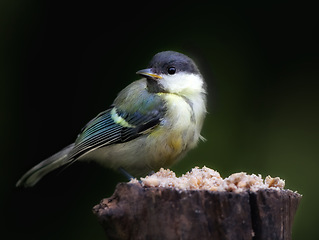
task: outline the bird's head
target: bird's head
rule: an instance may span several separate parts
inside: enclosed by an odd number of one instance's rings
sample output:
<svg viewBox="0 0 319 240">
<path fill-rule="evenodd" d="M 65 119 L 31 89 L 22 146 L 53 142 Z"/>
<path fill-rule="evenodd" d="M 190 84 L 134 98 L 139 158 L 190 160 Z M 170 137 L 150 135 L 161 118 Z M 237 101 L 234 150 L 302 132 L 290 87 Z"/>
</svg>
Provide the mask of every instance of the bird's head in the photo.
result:
<svg viewBox="0 0 319 240">
<path fill-rule="evenodd" d="M 186 96 L 193 93 L 201 93 L 205 92 L 205 86 L 204 81 L 200 73 L 198 68 L 192 59 L 183 54 L 177 52 L 171 51 L 163 51 L 165 52 L 160 52 L 155 55 L 150 62 L 148 68 L 138 71 L 137 74 L 141 75 L 147 79 L 147 85 L 148 91 L 155 93 L 170 93 L 177 94 L 182 96 Z"/>
</svg>

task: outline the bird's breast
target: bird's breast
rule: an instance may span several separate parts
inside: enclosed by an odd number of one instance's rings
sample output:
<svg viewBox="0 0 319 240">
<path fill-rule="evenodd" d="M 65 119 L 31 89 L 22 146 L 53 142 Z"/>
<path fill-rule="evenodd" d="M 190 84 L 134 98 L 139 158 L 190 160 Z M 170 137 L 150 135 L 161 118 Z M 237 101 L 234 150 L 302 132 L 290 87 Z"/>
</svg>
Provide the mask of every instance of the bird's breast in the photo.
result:
<svg viewBox="0 0 319 240">
<path fill-rule="evenodd" d="M 198 139 L 197 134 L 196 122 L 193 115 L 194 114 L 192 108 L 188 102 L 182 97 L 174 94 L 162 94 L 162 98 L 166 101 L 166 107 L 167 111 L 159 126 L 148 136 L 148 140 L 151 145 L 156 145 L 155 149 L 154 154 L 160 157 L 165 163 L 161 163 L 165 166 L 169 166 L 173 164 L 184 152 L 196 145 Z"/>
</svg>

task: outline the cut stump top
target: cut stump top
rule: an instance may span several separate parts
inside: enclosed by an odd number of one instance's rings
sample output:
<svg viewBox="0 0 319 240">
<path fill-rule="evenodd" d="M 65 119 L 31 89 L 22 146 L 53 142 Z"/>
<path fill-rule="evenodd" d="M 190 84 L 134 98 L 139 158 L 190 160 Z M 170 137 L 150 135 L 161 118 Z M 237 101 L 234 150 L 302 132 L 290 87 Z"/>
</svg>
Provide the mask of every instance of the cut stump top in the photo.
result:
<svg viewBox="0 0 319 240">
<path fill-rule="evenodd" d="M 300 194 L 287 190 L 277 190 L 265 189 L 254 192 L 250 191 L 238 193 L 222 191 L 192 190 L 183 191 L 170 188 L 154 187 L 144 187 L 137 183 L 120 183 L 111 197 L 103 200 L 92 209 L 97 216 L 109 239 L 218 239 L 229 239 L 233 240 L 240 239 L 279 239 L 290 240 L 293 220 L 301 198 Z"/>
</svg>

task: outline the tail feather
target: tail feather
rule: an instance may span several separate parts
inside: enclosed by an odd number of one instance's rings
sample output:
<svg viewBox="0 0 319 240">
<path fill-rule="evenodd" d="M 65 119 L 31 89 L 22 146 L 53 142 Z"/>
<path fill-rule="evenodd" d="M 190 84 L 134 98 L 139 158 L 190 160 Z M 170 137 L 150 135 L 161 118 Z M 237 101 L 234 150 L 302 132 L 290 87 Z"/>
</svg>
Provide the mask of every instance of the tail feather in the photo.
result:
<svg viewBox="0 0 319 240">
<path fill-rule="evenodd" d="M 40 179 L 50 172 L 70 162 L 70 159 L 68 159 L 68 155 L 71 150 L 73 149 L 74 145 L 74 143 L 73 143 L 63 149 L 59 152 L 41 162 L 32 168 L 22 176 L 18 182 L 16 184 L 17 187 L 23 186 L 26 187 L 31 187 L 35 185 Z"/>
</svg>

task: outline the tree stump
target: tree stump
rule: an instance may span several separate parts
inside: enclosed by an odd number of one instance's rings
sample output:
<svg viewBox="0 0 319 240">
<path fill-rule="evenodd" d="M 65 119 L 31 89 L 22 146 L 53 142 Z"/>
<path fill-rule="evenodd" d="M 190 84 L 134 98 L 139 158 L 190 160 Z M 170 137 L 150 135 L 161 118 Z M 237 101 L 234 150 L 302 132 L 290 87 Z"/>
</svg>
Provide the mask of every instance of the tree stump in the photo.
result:
<svg viewBox="0 0 319 240">
<path fill-rule="evenodd" d="M 200 190 L 178 190 L 170 188 L 156 187 L 144 187 L 137 183 L 119 183 L 112 197 L 103 200 L 92 209 L 97 216 L 109 239 L 153 239 L 167 240 L 174 239 L 192 239 L 237 240 L 255 239 L 286 240 L 291 239 L 292 226 L 295 213 L 301 198 L 300 194 L 287 190 L 278 190 L 264 189 L 256 191 L 246 191 L 241 193 Z"/>
</svg>

